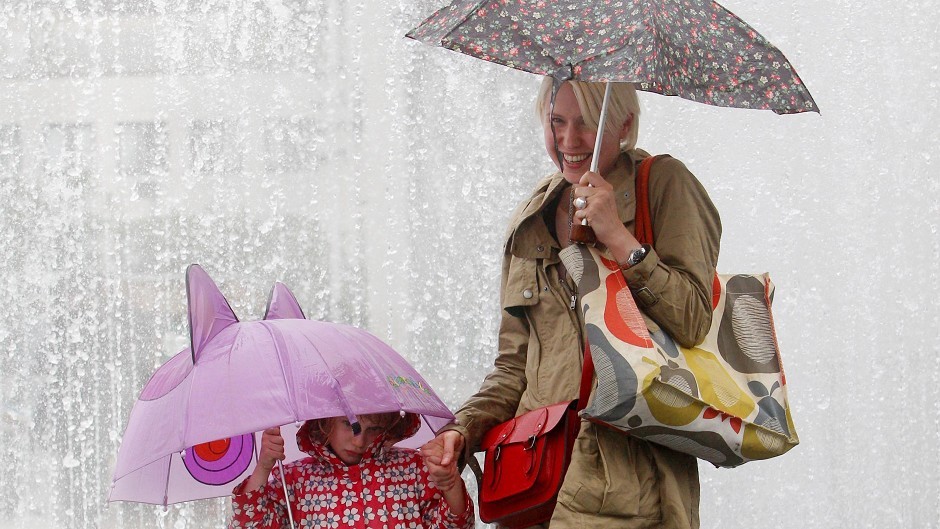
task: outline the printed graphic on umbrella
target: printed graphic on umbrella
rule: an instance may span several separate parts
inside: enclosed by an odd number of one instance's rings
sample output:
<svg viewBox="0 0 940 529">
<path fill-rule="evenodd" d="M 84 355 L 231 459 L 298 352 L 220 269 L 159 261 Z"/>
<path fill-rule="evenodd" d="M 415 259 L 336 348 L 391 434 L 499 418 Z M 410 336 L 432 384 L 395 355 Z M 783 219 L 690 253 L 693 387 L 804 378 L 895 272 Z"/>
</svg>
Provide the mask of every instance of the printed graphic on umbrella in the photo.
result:
<svg viewBox="0 0 940 529">
<path fill-rule="evenodd" d="M 423 418 L 421 432 L 399 444 L 416 448 L 455 417 L 413 367 L 389 346 L 371 334 L 352 326 L 307 320 L 292 293 L 281 282 L 274 286 L 264 320 L 241 323 L 216 285 L 200 266 L 192 264 L 186 272 L 192 346 L 178 353 L 155 372 L 143 390 L 130 415 L 116 462 L 109 501 L 131 501 L 161 505 L 226 495 L 253 470 L 261 430 L 280 425 L 287 444 L 287 462 L 304 456 L 293 444 L 296 431 L 304 420 L 343 415 L 356 427 L 358 415 L 389 412 L 413 413 Z"/>
</svg>

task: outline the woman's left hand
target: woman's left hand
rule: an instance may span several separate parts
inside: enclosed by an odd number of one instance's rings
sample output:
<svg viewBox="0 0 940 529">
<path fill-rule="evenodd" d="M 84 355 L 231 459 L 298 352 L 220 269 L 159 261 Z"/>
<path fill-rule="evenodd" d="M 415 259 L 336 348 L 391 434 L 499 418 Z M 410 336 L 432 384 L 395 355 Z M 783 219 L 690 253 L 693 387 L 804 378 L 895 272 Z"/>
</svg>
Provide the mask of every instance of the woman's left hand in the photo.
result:
<svg viewBox="0 0 940 529">
<path fill-rule="evenodd" d="M 580 223 L 582 219 L 587 219 L 589 225 L 593 230 L 598 241 L 608 247 L 617 259 L 627 257 L 618 255 L 622 249 L 634 248 L 640 246 L 634 237 L 624 226 L 619 217 L 613 187 L 599 174 L 592 172 L 587 172 L 582 177 L 578 184 L 573 187 L 574 198 L 582 197 L 586 199 L 587 205 L 582 209 L 576 209 L 574 213 L 574 221 Z"/>
</svg>

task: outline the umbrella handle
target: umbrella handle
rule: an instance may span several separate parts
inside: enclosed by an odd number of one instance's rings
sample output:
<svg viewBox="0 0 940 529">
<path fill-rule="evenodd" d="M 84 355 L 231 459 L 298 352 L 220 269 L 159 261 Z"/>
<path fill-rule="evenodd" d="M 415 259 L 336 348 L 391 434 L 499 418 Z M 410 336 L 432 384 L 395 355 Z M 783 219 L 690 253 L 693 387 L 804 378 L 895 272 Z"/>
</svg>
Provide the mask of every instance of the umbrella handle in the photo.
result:
<svg viewBox="0 0 940 529">
<path fill-rule="evenodd" d="M 596 243 L 596 236 L 592 228 L 583 221 L 581 224 L 572 224 L 570 231 L 569 238 L 572 243 L 585 244 L 593 247 Z"/>
<path fill-rule="evenodd" d="M 288 518 L 292 529 L 297 529 L 293 519 L 292 514 L 292 510 L 289 499 L 287 486 L 286 485 L 286 479 L 281 460 L 277 460 L 277 464 L 280 471 L 281 477 L 282 488 L 284 493 L 285 499 L 285 503 L 287 507 Z"/>
<path fill-rule="evenodd" d="M 596 136 L 594 154 L 592 158 L 590 171 L 596 173 L 598 169 L 598 161 L 603 137 L 603 133 L 606 123 L 608 103 L 611 90 L 611 83 L 607 82 L 605 87 L 605 91 L 598 125 L 598 132 Z M 594 246 L 596 243 L 596 236 L 592 228 L 589 227 L 585 218 L 580 225 L 572 225 L 570 231 L 569 238 L 571 242 Z"/>
</svg>

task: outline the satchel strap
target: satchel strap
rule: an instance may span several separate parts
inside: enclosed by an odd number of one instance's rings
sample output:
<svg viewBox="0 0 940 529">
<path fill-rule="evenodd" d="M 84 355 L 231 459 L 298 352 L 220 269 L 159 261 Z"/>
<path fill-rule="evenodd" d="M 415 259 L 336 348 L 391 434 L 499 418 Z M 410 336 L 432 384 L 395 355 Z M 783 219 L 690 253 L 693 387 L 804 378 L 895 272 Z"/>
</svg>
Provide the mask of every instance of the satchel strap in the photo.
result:
<svg viewBox="0 0 940 529">
<path fill-rule="evenodd" d="M 637 170 L 635 183 L 636 203 L 636 210 L 634 224 L 635 239 L 642 244 L 653 245 L 653 233 L 649 200 L 649 181 L 652 165 L 660 156 L 650 156 L 641 161 Z"/>
</svg>

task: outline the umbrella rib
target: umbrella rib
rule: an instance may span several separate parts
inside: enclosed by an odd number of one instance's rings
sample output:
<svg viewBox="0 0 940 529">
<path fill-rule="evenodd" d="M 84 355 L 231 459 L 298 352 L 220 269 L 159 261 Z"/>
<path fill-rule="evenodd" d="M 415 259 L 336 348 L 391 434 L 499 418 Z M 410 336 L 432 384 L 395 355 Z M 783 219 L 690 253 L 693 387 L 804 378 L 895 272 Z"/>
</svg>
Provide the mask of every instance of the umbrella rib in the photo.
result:
<svg viewBox="0 0 940 529">
<path fill-rule="evenodd" d="M 328 373 L 331 379 L 333 389 L 340 401 L 341 406 L 344 408 L 347 418 L 351 424 L 358 421 L 358 417 L 353 413 L 342 387 L 332 369 L 317 345 L 304 334 L 305 338 L 319 357 L 324 367 Z"/>
<path fill-rule="evenodd" d="M 276 358 L 281 371 L 285 386 L 289 386 L 287 372 L 285 368 L 281 349 L 277 337 L 274 333 L 270 323 L 261 320 L 262 325 L 267 331 L 271 337 L 274 345 Z M 291 411 L 293 414 L 295 423 L 299 421 L 295 391 L 293 387 L 288 387 L 288 393 L 290 400 Z"/>
<path fill-rule="evenodd" d="M 371 355 L 364 355 L 364 359 L 369 362 L 372 368 L 372 373 L 380 373 L 382 372 L 379 367 L 374 361 Z M 398 404 L 399 412 L 403 411 L 405 405 L 404 401 L 398 393 L 393 391 L 389 391 L 395 398 Z M 370 334 L 367 335 L 371 341 L 381 342 L 382 341 Z"/>
</svg>

